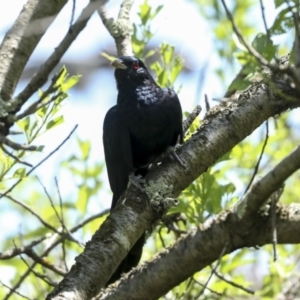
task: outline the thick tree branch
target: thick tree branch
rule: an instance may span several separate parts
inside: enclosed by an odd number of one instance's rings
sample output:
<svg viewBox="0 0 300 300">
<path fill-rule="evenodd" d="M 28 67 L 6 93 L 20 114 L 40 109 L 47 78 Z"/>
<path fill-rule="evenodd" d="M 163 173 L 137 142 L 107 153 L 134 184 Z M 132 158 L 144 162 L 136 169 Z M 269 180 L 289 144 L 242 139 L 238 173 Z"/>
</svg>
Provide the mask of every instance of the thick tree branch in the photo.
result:
<svg viewBox="0 0 300 300">
<path fill-rule="evenodd" d="M 10 100 L 23 70 L 29 58 L 43 35 L 54 20 L 67 1 L 67 0 L 46 1 L 36 0 L 29 0 L 21 12 L 14 24 L 6 35 L 0 47 L 0 97 L 5 101 Z"/>
<path fill-rule="evenodd" d="M 138 223 L 142 223 L 144 218 L 147 218 L 146 210 L 143 212 L 144 207 L 142 207 L 143 203 L 139 203 L 141 213 L 137 213 L 124 201 L 114 213 L 110 215 L 93 237 L 91 241 L 86 244 L 85 250 L 81 255 L 76 258 L 76 263 L 72 268 L 68 275 L 53 291 L 47 298 L 48 299 L 69 299 L 76 300 L 89 299 L 96 295 L 105 284 L 119 263 L 118 258 L 123 259 L 137 240 L 145 230 L 143 227 L 138 228 L 137 239 L 134 240 Z M 124 211 L 126 211 L 126 219 L 122 216 Z M 98 257 L 105 257 L 105 259 L 98 260 Z M 119 254 L 115 257 L 115 253 Z"/>
<path fill-rule="evenodd" d="M 130 295 L 131 299 L 156 299 L 195 273 L 219 258 L 221 252 L 225 254 L 224 247 L 226 243 L 226 253 L 230 253 L 239 248 L 261 246 L 272 242 L 273 217 L 269 210 L 267 217 L 263 217 L 257 212 L 261 206 L 283 183 L 290 175 L 300 168 L 300 146 L 284 159 L 272 170 L 255 184 L 237 205 L 229 212 L 223 212 L 213 219 L 206 222 L 197 230 L 192 231 L 167 250 L 157 255 L 155 259 L 128 274 L 115 289 L 103 292 L 100 300 L 121 299 L 126 295 Z M 293 204 L 286 207 L 281 205 L 277 207 L 277 218 L 276 229 L 278 233 L 277 237 L 279 243 L 300 243 L 300 232 L 297 228 L 300 224 L 300 204 Z M 145 279 L 151 277 L 151 281 Z"/>
<path fill-rule="evenodd" d="M 169 199 L 176 196 L 199 176 L 232 148 L 250 134 L 268 118 L 284 111 L 290 107 L 295 107 L 295 102 L 290 102 L 276 94 L 264 83 L 256 83 L 244 92 L 235 100 L 229 101 L 213 108 L 207 113 L 199 129 L 177 152 L 188 168 L 186 170 L 170 159 L 166 159 L 161 165 L 149 173 L 146 177 L 148 183 L 146 187 L 147 194 L 142 193 L 132 186 L 124 193 L 117 206 L 93 237 L 92 241 L 88 243 L 84 252 L 76 258 L 76 263 L 72 268 L 70 272 L 47 299 L 60 299 L 68 294 L 69 299 L 87 299 L 96 295 L 105 284 L 131 247 L 145 230 L 151 227 L 154 221 L 162 215 L 170 203 Z M 218 242 L 225 242 L 227 236 L 218 238 Z M 300 100 L 296 104 L 300 106 Z M 200 245 L 196 247 L 206 247 Z"/>
<path fill-rule="evenodd" d="M 237 218 L 234 212 L 230 212 L 222 213 L 212 220 L 209 220 L 196 230 L 192 230 L 189 234 L 179 240 L 171 247 L 164 250 L 155 256 L 152 260 L 145 263 L 122 278 L 117 287 L 105 289 L 97 299 L 102 300 L 120 300 L 124 299 L 124 295 L 129 295 L 130 299 L 134 300 L 143 299 L 148 300 L 157 299 L 198 271 L 206 267 L 218 259 L 226 243 L 226 254 L 231 253 L 237 249 L 249 247 L 261 246 L 272 243 L 272 218 L 270 214 L 263 217 L 257 213 L 254 217 L 247 219 L 248 231 L 239 227 L 241 223 Z M 289 206 L 277 206 L 277 220 L 278 240 L 279 244 L 300 243 L 300 204 L 290 204 Z"/>
<path fill-rule="evenodd" d="M 239 201 L 235 207 L 235 211 L 237 215 L 241 222 L 246 219 L 251 218 L 251 216 L 257 212 L 257 211 L 268 198 L 276 191 L 291 174 L 300 168 L 300 146 L 298 146 L 290 155 L 285 158 L 269 173 L 257 182 L 253 186 L 247 194 Z"/>
</svg>

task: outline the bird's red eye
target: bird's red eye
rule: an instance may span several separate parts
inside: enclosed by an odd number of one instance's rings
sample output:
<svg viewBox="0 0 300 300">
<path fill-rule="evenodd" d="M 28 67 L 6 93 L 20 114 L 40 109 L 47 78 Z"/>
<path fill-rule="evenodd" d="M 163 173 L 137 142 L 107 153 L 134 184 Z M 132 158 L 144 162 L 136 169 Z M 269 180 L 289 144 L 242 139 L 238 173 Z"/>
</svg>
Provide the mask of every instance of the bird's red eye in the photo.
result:
<svg viewBox="0 0 300 300">
<path fill-rule="evenodd" d="M 139 69 L 139 63 L 138 62 L 134 62 L 133 64 L 133 68 L 136 70 Z"/>
</svg>

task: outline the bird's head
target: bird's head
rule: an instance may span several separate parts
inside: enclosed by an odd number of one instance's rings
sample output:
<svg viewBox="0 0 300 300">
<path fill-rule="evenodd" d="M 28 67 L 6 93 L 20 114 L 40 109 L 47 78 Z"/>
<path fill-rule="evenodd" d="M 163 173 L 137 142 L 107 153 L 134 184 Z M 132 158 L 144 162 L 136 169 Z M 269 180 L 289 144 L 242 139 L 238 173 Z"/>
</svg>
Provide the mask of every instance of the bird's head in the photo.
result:
<svg viewBox="0 0 300 300">
<path fill-rule="evenodd" d="M 154 81 L 148 70 L 143 62 L 139 59 L 135 57 L 131 56 L 121 56 L 113 61 L 113 62 L 110 64 L 116 68 L 115 72 L 115 76 L 118 87 L 124 84 L 128 86 L 129 85 L 138 86 L 143 84 L 147 81 L 155 82 Z"/>
</svg>

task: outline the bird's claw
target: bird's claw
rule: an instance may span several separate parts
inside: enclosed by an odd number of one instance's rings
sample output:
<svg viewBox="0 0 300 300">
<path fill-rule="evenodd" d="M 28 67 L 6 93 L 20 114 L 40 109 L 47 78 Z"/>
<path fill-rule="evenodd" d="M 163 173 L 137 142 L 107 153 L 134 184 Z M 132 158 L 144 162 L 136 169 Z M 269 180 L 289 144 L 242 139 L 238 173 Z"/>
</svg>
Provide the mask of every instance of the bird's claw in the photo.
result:
<svg viewBox="0 0 300 300">
<path fill-rule="evenodd" d="M 128 184 L 127 188 L 128 187 L 132 184 L 142 192 L 144 192 L 144 189 L 141 184 L 144 184 L 145 183 L 145 179 L 140 175 L 138 175 L 140 174 L 136 175 L 135 176 L 133 172 L 129 174 L 129 179 Z"/>
<path fill-rule="evenodd" d="M 185 165 L 177 154 L 176 151 L 177 148 L 178 150 L 179 146 L 178 144 L 177 146 L 173 147 L 170 146 L 167 150 L 167 151 L 172 158 L 179 163 L 181 167 L 183 167 L 186 171 L 186 167 Z"/>
</svg>

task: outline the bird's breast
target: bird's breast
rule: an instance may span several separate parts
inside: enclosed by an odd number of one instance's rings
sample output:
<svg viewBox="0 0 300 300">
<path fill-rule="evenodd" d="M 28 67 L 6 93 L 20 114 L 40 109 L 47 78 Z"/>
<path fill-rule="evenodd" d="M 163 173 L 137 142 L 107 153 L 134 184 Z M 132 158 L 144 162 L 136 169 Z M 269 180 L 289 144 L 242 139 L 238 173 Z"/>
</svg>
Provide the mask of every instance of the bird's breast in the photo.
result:
<svg viewBox="0 0 300 300">
<path fill-rule="evenodd" d="M 145 93 L 134 101 L 121 105 L 120 109 L 124 123 L 129 128 L 131 133 L 137 137 L 151 136 L 163 131 L 169 122 L 169 112 L 165 109 L 164 104 L 159 98 L 150 97 L 150 95 Z"/>
<path fill-rule="evenodd" d="M 181 121 L 178 127 L 177 124 L 177 120 L 174 116 L 172 105 L 169 98 L 165 96 L 163 89 L 157 88 L 141 87 L 135 91 L 135 95 L 122 93 L 123 97 L 122 99 L 118 98 L 118 107 L 119 113 L 122 119 L 122 123 L 127 127 L 130 133 L 134 163 L 136 167 L 139 167 L 147 165 L 151 163 L 163 152 L 167 149 L 167 147 L 174 144 L 174 136 L 178 135 L 181 129 Z"/>
</svg>

